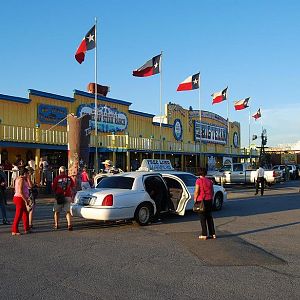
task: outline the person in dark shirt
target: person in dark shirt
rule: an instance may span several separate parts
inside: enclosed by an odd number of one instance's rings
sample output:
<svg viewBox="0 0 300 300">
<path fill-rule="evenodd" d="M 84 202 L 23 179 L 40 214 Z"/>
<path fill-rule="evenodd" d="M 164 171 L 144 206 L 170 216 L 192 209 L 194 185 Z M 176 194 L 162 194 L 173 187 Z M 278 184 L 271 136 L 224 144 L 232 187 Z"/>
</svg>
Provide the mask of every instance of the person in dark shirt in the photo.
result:
<svg viewBox="0 0 300 300">
<path fill-rule="evenodd" d="M 59 175 L 55 177 L 52 186 L 53 191 L 55 195 L 55 199 L 53 208 L 54 214 L 54 229 L 59 229 L 59 215 L 62 210 L 65 211 L 68 225 L 68 230 L 71 231 L 72 229 L 70 209 L 70 203 L 73 202 L 74 196 L 74 191 L 75 185 L 73 179 L 67 175 L 65 166 L 61 166 L 59 169 Z"/>
<path fill-rule="evenodd" d="M 9 224 L 10 224 L 8 220 L 7 221 L 6 209 L 5 204 L 6 206 L 6 195 L 7 179 L 6 175 L 3 170 L 3 168 L 4 167 L 0 166 L 0 207 L 2 215 L 2 221 L 4 225 Z"/>
</svg>

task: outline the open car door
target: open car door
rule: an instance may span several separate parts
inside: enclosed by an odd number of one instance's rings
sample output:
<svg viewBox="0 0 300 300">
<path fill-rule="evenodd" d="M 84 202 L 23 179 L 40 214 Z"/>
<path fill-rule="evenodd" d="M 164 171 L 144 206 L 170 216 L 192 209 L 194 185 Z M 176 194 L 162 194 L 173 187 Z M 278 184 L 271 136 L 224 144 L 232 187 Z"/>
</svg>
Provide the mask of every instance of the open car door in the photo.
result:
<svg viewBox="0 0 300 300">
<path fill-rule="evenodd" d="M 186 206 L 188 201 L 191 199 L 191 195 L 188 190 L 184 182 L 178 177 L 174 175 L 168 174 L 162 174 L 168 188 L 170 197 L 170 202 L 172 206 L 173 204 L 172 210 L 178 214 L 179 215 L 183 216 L 185 213 Z"/>
</svg>

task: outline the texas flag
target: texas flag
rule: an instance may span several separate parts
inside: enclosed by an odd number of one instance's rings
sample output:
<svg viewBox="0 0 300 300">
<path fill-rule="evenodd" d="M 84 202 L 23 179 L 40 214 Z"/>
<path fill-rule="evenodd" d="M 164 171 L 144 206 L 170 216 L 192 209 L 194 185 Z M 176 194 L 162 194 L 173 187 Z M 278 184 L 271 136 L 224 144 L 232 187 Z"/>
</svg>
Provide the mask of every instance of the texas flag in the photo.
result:
<svg viewBox="0 0 300 300">
<path fill-rule="evenodd" d="M 75 55 L 75 59 L 81 64 L 84 60 L 86 51 L 94 49 L 96 46 L 96 41 L 95 28 L 95 24 L 88 32 L 83 39 L 77 50 Z"/>
<path fill-rule="evenodd" d="M 160 73 L 160 66 L 161 54 L 154 57 L 145 63 L 144 65 L 137 69 L 133 71 L 133 76 L 140 77 L 145 77 L 154 75 Z"/>
<path fill-rule="evenodd" d="M 212 104 L 213 104 L 219 103 L 227 99 L 227 91 L 228 87 L 227 86 L 224 90 L 217 92 L 213 93 L 211 96 L 213 97 Z"/>
<path fill-rule="evenodd" d="M 248 107 L 249 107 L 248 104 L 248 103 L 250 99 L 250 97 L 234 102 L 235 111 L 236 110 L 242 110 Z"/>
<path fill-rule="evenodd" d="M 180 83 L 177 89 L 177 91 L 184 91 L 198 89 L 199 87 L 199 83 L 200 83 L 199 79 L 200 77 L 200 73 L 196 73 L 198 74 L 195 74 L 186 78 L 184 81 Z"/>
<path fill-rule="evenodd" d="M 261 114 L 260 107 L 257 112 L 251 116 L 255 119 L 255 121 L 261 117 Z"/>
</svg>

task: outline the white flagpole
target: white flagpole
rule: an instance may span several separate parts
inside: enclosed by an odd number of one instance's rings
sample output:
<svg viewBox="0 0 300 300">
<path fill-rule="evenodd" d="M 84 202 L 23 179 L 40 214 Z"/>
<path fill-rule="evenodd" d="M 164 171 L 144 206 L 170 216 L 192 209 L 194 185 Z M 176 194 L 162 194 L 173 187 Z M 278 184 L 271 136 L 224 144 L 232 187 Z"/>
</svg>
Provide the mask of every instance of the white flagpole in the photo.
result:
<svg viewBox="0 0 300 300">
<path fill-rule="evenodd" d="M 97 123 L 98 118 L 97 99 L 97 47 L 98 49 L 97 44 L 97 19 L 95 16 L 95 109 L 94 116 L 95 134 L 95 170 L 97 174 L 98 172 L 98 132 Z"/>
<path fill-rule="evenodd" d="M 228 147 L 228 153 L 230 153 L 230 148 L 231 150 L 230 143 L 230 131 L 229 116 L 229 103 L 228 90 L 228 86 L 227 89 L 226 93 L 227 103 L 227 125 L 228 131 L 227 133 L 228 137 L 227 135 Z"/>
<path fill-rule="evenodd" d="M 162 144 L 162 54 L 163 52 L 161 51 L 160 61 L 159 65 L 160 71 L 159 69 L 160 73 L 160 152 L 159 157 L 161 160 Z"/>
<path fill-rule="evenodd" d="M 200 90 L 201 86 L 201 76 L 199 71 L 199 89 L 198 93 L 199 109 L 199 124 L 200 122 L 199 127 L 199 167 L 201 167 L 201 140 L 202 132 L 201 123 L 202 119 L 201 112 L 201 94 Z"/>
<path fill-rule="evenodd" d="M 250 105 L 249 107 L 249 133 L 248 131 L 249 137 L 249 142 L 248 140 L 249 144 L 249 152 L 250 164 L 251 162 L 251 153 L 250 144 L 251 146 L 250 141 L 250 131 L 251 123 L 250 125 L 251 120 L 251 116 Z"/>
</svg>

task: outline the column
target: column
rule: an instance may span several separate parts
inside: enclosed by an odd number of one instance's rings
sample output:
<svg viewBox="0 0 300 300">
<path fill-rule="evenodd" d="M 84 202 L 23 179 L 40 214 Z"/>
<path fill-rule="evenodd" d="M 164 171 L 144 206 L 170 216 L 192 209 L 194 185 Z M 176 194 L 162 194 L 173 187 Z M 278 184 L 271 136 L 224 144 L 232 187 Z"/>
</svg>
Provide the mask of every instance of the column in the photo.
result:
<svg viewBox="0 0 300 300">
<path fill-rule="evenodd" d="M 130 153 L 128 150 L 126 153 L 126 170 L 127 172 L 131 171 L 131 166 L 130 157 Z"/>
<path fill-rule="evenodd" d="M 38 184 L 39 186 L 40 182 L 40 171 L 39 167 L 40 157 L 40 149 L 36 149 L 35 152 L 35 163 L 36 167 L 35 174 L 35 180 L 36 184 Z"/>
<path fill-rule="evenodd" d="M 116 153 L 117 152 L 113 151 L 112 156 L 113 165 L 115 166 L 116 164 Z"/>
</svg>

